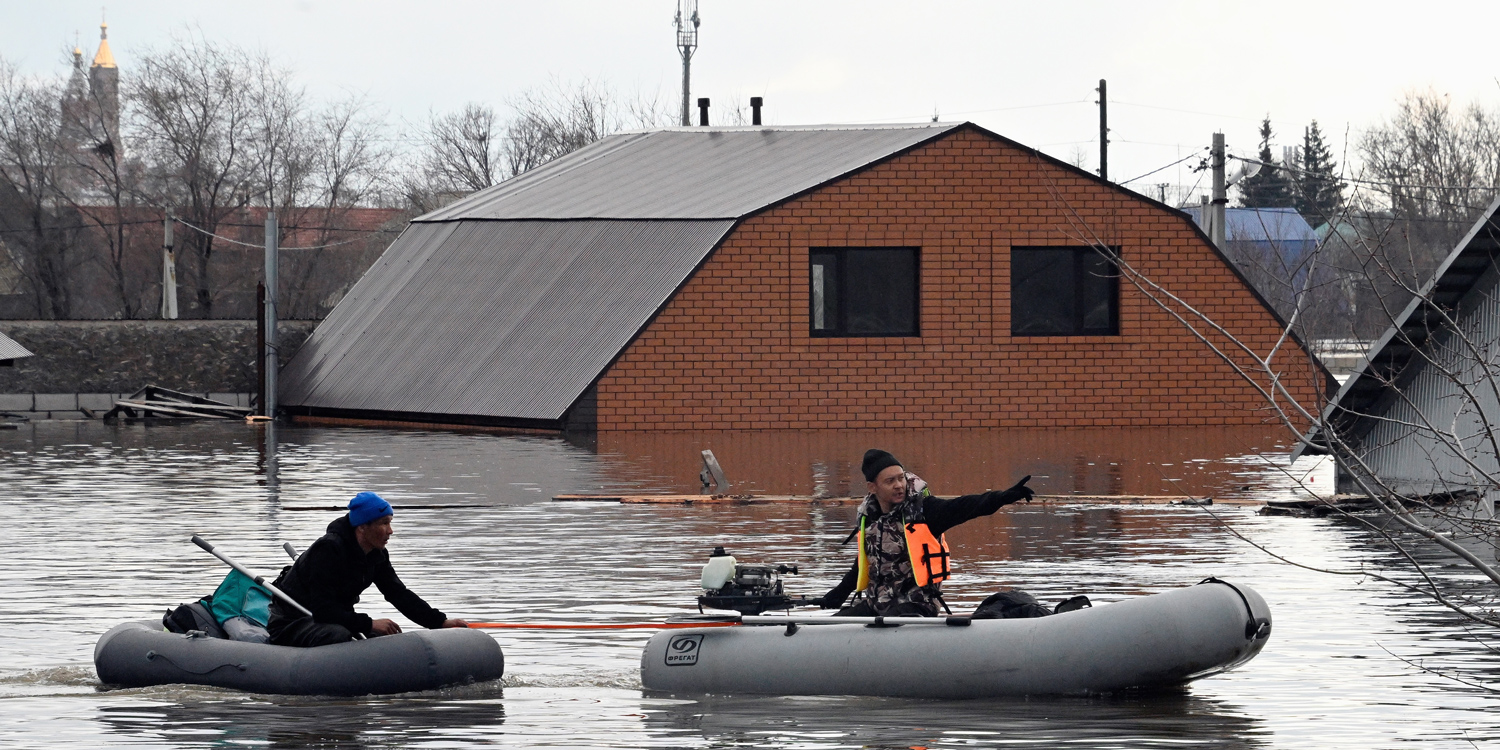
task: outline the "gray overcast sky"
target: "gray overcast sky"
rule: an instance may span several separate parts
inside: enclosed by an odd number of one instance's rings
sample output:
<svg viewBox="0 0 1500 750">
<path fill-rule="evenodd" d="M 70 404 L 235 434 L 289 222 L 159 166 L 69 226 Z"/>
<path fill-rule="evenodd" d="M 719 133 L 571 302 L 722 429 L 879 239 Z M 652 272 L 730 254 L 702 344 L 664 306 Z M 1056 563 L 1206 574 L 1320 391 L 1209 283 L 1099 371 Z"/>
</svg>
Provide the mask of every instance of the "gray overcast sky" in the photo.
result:
<svg viewBox="0 0 1500 750">
<path fill-rule="evenodd" d="M 1259 119 L 1269 112 L 1281 145 L 1295 145 L 1307 121 L 1318 119 L 1342 163 L 1345 138 L 1390 115 L 1403 91 L 1430 88 L 1460 102 L 1500 103 L 1500 72 L 1492 53 L 1500 6 L 1494 2 L 1131 2 L 881 2 L 869 0 L 701 0 L 700 48 L 693 60 L 693 94 L 721 103 L 765 96 L 768 123 L 780 124 L 849 123 L 967 119 L 1069 161 L 1082 152 L 1090 169 L 1097 167 L 1096 81 L 1109 80 L 1112 178 L 1121 181 L 1163 166 L 1207 144 L 1213 131 L 1225 131 L 1231 151 L 1253 156 Z M 514 2 L 362 0 L 260 0 L 256 1 L 116 0 L 107 4 L 111 46 L 125 77 L 139 55 L 197 27 L 206 37 L 266 51 L 319 98 L 361 92 L 388 113 L 393 126 L 476 101 L 502 106 L 518 92 L 550 82 L 595 78 L 622 92 L 678 97 L 680 70 L 671 24 L 676 0 Z M 30 74 L 60 74 L 76 33 L 90 58 L 96 48 L 100 6 L 96 0 L 0 0 L 0 55 Z M 1140 181 L 1192 184 L 1199 178 L 1184 165 Z"/>
</svg>

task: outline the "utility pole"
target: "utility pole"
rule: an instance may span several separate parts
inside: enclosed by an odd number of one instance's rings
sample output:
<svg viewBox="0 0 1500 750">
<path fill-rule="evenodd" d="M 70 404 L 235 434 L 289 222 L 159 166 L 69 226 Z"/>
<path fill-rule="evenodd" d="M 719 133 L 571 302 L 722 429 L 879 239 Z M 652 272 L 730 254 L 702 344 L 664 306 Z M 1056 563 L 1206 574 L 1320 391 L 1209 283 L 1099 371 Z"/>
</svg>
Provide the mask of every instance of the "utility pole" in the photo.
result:
<svg viewBox="0 0 1500 750">
<path fill-rule="evenodd" d="M 1212 186 L 1211 217 L 1209 225 L 1210 238 L 1221 251 L 1225 250 L 1226 238 L 1225 226 L 1227 199 L 1225 171 L 1226 162 L 1225 151 L 1225 138 L 1223 132 L 1213 134 L 1211 153 Z"/>
<path fill-rule="evenodd" d="M 677 39 L 677 46 L 682 59 L 682 96 L 680 124 L 685 127 L 691 126 L 690 111 L 690 60 L 697 46 L 697 31 L 700 21 L 697 9 L 697 0 L 679 0 L 679 5 L 675 20 Z"/>
<path fill-rule="evenodd" d="M 262 353 L 265 376 L 263 410 L 265 416 L 275 419 L 277 404 L 277 377 L 279 366 L 277 339 L 278 260 L 279 250 L 277 218 L 274 209 L 268 209 L 265 222 L 265 347 Z"/>
<path fill-rule="evenodd" d="M 174 239 L 174 218 L 168 213 L 164 220 L 162 299 L 161 304 L 161 319 L 177 319 L 179 315 L 177 295 L 177 284 L 175 270 Z"/>
<path fill-rule="evenodd" d="M 1098 101 L 1099 109 L 1099 135 L 1100 147 L 1099 176 L 1103 179 L 1108 180 L 1108 145 L 1109 141 L 1107 119 L 1107 88 L 1105 79 L 1100 79 L 1097 90 L 1099 97 Z"/>
</svg>

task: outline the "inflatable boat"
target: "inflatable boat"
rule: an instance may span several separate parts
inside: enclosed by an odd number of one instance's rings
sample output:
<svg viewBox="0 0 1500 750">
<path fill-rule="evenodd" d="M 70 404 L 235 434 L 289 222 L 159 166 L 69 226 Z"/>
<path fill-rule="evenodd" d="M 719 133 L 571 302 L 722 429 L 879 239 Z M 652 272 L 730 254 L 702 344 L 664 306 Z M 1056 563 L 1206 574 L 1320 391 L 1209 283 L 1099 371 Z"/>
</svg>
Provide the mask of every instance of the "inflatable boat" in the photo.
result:
<svg viewBox="0 0 1500 750">
<path fill-rule="evenodd" d="M 314 648 L 296 648 L 215 638 L 198 633 L 178 634 L 164 630 L 160 622 L 126 622 L 111 629 L 95 644 L 94 661 L 100 681 L 110 686 L 137 687 L 181 683 L 215 686 L 260 693 L 346 696 L 410 692 L 501 678 L 505 661 L 497 641 L 483 632 L 459 628 L 417 631 Z"/>
<path fill-rule="evenodd" d="M 741 625 L 661 631 L 649 640 L 642 655 L 642 684 L 647 690 L 680 694 L 862 695 L 949 699 L 1033 695 L 1092 694 L 1177 685 L 1229 670 L 1253 658 L 1266 645 L 1271 629 L 1270 611 L 1262 598 L 1248 587 L 1210 578 L 1199 585 L 1051 616 L 1025 619 L 915 618 L 868 618 L 865 623 L 816 624 L 820 617 L 743 617 Z"/>
</svg>

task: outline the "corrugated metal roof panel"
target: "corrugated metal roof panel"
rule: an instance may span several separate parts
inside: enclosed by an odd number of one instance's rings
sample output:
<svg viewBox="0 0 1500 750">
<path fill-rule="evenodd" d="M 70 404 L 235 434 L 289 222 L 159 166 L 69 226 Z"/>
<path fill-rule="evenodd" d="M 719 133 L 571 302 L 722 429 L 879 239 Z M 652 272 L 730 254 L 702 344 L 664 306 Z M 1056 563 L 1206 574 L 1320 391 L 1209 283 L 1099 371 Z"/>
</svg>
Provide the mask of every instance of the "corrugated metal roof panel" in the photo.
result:
<svg viewBox="0 0 1500 750">
<path fill-rule="evenodd" d="M 33 353 L 29 351 L 18 343 L 11 339 L 3 333 L 0 333 L 0 360 L 10 360 L 33 356 Z"/>
<path fill-rule="evenodd" d="M 417 223 L 465 219 L 705 219 L 742 217 L 960 127 L 951 123 L 927 123 L 918 125 L 838 127 L 679 128 L 614 135 L 441 209 L 417 218 Z"/>
<path fill-rule="evenodd" d="M 336 409 L 464 415 L 533 420 L 557 420 L 733 226 L 732 220 L 712 221 L 472 221 L 412 224 L 327 318 L 282 372 L 280 396 L 285 405 Z"/>
</svg>

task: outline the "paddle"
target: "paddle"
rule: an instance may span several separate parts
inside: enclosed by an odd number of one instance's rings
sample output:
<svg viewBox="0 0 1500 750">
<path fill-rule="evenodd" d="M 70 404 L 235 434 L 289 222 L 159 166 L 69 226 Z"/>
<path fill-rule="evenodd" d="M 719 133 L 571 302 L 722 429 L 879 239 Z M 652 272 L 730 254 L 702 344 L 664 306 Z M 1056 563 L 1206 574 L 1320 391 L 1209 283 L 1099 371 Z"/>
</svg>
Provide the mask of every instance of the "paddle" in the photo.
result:
<svg viewBox="0 0 1500 750">
<path fill-rule="evenodd" d="M 281 601 L 307 616 L 312 617 L 311 611 L 301 605 L 260 576 L 256 575 L 240 564 L 219 552 L 210 543 L 195 534 L 190 540 L 196 545 L 237 571 L 249 578 L 258 585 L 264 588 Z"/>
</svg>

